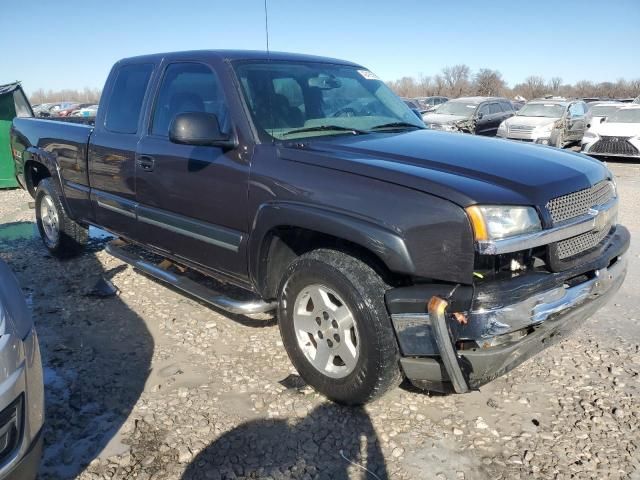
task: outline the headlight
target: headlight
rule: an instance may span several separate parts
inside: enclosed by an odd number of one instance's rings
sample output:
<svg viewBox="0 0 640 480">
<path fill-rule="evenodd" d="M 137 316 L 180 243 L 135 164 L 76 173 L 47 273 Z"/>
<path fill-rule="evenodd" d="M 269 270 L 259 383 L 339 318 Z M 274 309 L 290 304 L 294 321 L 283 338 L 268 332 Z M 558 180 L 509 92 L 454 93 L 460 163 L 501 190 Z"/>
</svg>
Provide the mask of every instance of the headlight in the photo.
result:
<svg viewBox="0 0 640 480">
<path fill-rule="evenodd" d="M 517 206 L 472 206 L 465 209 L 472 225 L 476 242 L 477 241 L 497 240 L 527 233 L 535 232 L 541 230 L 541 225 L 539 217 L 535 209 L 531 207 Z"/>
<path fill-rule="evenodd" d="M 443 124 L 442 126 L 442 130 L 447 131 L 457 131 L 458 129 L 455 125 L 451 124 Z"/>
<path fill-rule="evenodd" d="M 588 130 L 584 133 L 584 137 L 587 138 L 598 138 L 598 135 Z"/>
</svg>

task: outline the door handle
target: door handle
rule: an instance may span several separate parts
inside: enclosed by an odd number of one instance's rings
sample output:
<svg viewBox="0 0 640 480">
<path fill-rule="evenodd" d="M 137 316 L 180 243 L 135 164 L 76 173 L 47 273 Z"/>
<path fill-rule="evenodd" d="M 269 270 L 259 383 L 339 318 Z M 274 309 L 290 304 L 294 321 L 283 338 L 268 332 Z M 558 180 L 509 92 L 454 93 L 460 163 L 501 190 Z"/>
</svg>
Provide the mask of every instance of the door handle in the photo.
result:
<svg viewBox="0 0 640 480">
<path fill-rule="evenodd" d="M 154 170 L 155 160 L 153 157 L 145 155 L 141 155 L 137 157 L 137 164 L 140 169 L 147 172 L 150 172 Z"/>
</svg>

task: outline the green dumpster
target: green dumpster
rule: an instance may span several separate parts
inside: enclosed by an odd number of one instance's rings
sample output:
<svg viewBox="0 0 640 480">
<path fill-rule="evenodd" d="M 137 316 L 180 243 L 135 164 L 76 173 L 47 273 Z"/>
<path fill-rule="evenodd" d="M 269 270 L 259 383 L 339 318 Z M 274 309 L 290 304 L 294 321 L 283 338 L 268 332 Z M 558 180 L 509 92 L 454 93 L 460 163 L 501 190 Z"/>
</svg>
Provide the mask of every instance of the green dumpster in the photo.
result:
<svg viewBox="0 0 640 480">
<path fill-rule="evenodd" d="M 16 116 L 23 117 L 33 116 L 33 112 L 29 103 L 18 81 L 14 83 L 5 85 L 0 85 L 0 188 L 12 188 L 18 186 L 15 175 L 13 158 L 10 143 L 9 133 L 12 121 Z"/>
</svg>

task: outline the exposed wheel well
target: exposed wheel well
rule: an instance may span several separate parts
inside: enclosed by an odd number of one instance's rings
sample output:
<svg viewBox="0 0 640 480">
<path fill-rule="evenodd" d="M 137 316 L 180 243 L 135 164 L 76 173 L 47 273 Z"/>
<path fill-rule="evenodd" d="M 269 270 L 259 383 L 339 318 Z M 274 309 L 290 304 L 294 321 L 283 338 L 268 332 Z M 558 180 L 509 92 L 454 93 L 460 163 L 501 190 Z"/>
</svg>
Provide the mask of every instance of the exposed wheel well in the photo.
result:
<svg viewBox="0 0 640 480">
<path fill-rule="evenodd" d="M 299 256 L 310 251 L 322 248 L 336 249 L 357 258 L 367 264 L 379 274 L 387 284 L 396 286 L 409 284 L 408 277 L 390 271 L 382 260 L 371 251 L 359 245 L 349 241 L 308 229 L 296 227 L 278 227 L 270 231 L 265 238 L 260 253 L 258 276 L 259 288 L 263 297 L 269 299 L 275 298 L 281 279 L 289 265 Z"/>
<path fill-rule="evenodd" d="M 37 186 L 40 181 L 45 178 L 51 177 L 50 171 L 42 164 L 35 161 L 27 161 L 24 166 L 24 177 L 28 192 L 34 197 Z"/>
</svg>

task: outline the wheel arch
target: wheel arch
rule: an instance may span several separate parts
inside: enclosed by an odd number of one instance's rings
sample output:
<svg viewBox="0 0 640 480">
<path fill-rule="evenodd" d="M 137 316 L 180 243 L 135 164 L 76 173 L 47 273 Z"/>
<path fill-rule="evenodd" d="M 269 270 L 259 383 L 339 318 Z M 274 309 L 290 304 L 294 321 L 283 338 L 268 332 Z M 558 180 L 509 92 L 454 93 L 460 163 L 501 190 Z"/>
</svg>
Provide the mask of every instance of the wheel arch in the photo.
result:
<svg viewBox="0 0 640 480">
<path fill-rule="evenodd" d="M 253 226 L 252 233 L 249 239 L 249 271 L 252 281 L 263 298 L 275 298 L 280 280 L 289 264 L 297 257 L 309 251 L 319 248 L 333 248 L 350 254 L 365 262 L 387 281 L 397 281 L 415 273 L 415 267 L 404 240 L 399 234 L 374 223 L 339 212 L 305 205 L 279 203 L 265 205 L 258 210 Z"/>
</svg>

